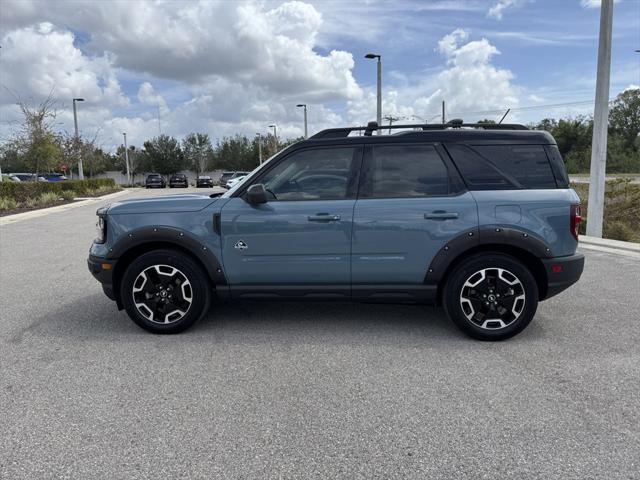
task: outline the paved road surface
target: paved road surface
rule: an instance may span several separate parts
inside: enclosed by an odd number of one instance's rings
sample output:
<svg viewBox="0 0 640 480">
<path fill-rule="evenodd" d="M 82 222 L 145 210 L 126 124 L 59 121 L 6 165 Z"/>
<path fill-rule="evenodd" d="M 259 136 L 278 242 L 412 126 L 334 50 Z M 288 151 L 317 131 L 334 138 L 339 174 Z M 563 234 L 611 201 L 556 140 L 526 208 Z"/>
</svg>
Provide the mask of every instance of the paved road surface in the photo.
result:
<svg viewBox="0 0 640 480">
<path fill-rule="evenodd" d="M 536 319 L 524 333 L 508 342 L 490 344 L 466 339 L 446 319 L 441 310 L 420 306 L 301 303 L 246 303 L 215 306 L 205 320 L 180 336 L 153 336 L 139 329 L 108 300 L 86 269 L 85 259 L 94 231 L 96 204 L 0 227 L 0 479 L 41 478 L 446 478 L 577 478 L 640 478 L 640 260 L 589 250 L 584 279 L 571 290 L 541 305 Z M 148 196 L 170 192 L 140 192 Z"/>
</svg>

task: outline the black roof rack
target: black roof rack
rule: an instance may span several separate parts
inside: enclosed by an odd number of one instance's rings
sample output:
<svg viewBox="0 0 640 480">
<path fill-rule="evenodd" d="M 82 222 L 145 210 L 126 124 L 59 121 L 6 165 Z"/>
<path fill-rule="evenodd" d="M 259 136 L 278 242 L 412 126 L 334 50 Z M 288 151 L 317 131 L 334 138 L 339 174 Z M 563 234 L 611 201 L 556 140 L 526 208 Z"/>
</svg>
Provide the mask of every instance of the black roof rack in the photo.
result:
<svg viewBox="0 0 640 480">
<path fill-rule="evenodd" d="M 378 130 L 393 129 L 412 129 L 425 131 L 464 128 L 474 128 L 488 130 L 529 130 L 526 126 L 519 124 L 502 124 L 480 123 L 465 123 L 460 119 L 455 119 L 443 124 L 404 124 L 385 126 L 380 126 L 374 121 L 370 122 L 365 126 L 334 128 L 322 130 L 311 137 L 316 139 L 325 138 L 336 138 L 347 137 L 351 132 L 358 131 L 363 131 L 364 136 L 371 136 L 374 131 Z"/>
</svg>

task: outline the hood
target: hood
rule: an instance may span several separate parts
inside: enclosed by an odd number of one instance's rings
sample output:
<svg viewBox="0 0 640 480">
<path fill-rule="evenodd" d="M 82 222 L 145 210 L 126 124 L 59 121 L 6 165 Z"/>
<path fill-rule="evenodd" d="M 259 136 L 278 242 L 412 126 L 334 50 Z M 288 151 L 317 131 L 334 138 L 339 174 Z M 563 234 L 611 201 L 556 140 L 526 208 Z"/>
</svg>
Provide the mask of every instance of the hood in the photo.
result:
<svg viewBox="0 0 640 480">
<path fill-rule="evenodd" d="M 107 213 L 111 215 L 119 214 L 164 213 L 191 212 L 199 211 L 218 200 L 218 198 L 211 198 L 207 195 L 195 194 L 177 194 L 165 196 L 148 198 L 136 198 L 114 203 L 110 206 Z"/>
</svg>

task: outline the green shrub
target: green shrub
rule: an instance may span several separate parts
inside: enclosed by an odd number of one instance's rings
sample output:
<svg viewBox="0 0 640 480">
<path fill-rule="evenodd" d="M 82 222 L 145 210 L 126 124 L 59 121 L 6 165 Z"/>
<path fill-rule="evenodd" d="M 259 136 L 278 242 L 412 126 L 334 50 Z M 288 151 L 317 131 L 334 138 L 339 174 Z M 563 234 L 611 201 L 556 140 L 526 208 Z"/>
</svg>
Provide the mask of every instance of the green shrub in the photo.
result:
<svg viewBox="0 0 640 480">
<path fill-rule="evenodd" d="M 606 238 L 624 241 L 635 241 L 635 234 L 629 225 L 621 221 L 615 221 L 613 222 L 604 224 L 603 232 L 603 236 Z"/>
<path fill-rule="evenodd" d="M 14 199 L 5 197 L 0 197 L 0 211 L 4 211 L 11 210 L 18 208 L 18 204 Z"/>
<path fill-rule="evenodd" d="M 46 192 L 37 197 L 36 202 L 38 207 L 45 207 L 50 206 L 59 202 L 60 200 L 60 195 L 54 192 Z"/>
<path fill-rule="evenodd" d="M 0 182 L 0 197 L 11 198 L 20 203 L 26 202 L 27 200 L 37 198 L 44 193 L 51 192 L 62 197 L 62 192 L 69 191 L 74 191 L 77 195 L 84 196 L 88 190 L 94 190 L 103 187 L 113 190 L 117 188 L 113 179 L 101 179 L 71 180 L 56 182 Z"/>
<path fill-rule="evenodd" d="M 75 199 L 77 195 L 75 191 L 70 190 L 66 190 L 62 192 L 61 192 L 60 196 L 63 200 L 70 201 Z"/>
</svg>

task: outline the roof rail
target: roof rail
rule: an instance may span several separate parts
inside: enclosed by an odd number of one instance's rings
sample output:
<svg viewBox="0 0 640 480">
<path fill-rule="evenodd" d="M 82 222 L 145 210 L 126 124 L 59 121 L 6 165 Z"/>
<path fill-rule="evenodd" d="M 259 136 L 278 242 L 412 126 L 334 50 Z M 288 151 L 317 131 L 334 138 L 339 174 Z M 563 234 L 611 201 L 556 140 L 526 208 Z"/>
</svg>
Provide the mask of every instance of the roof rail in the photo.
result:
<svg viewBox="0 0 640 480">
<path fill-rule="evenodd" d="M 380 126 L 374 121 L 368 123 L 367 126 L 362 126 L 326 129 L 317 133 L 310 138 L 320 139 L 321 138 L 336 138 L 347 137 L 351 133 L 357 131 L 363 132 L 363 136 L 371 136 L 373 131 L 380 130 L 412 129 L 425 131 L 466 128 L 472 128 L 488 130 L 528 130 L 528 127 L 520 124 L 502 124 L 480 123 L 465 123 L 460 119 L 454 119 L 444 124 L 403 124 L 384 126 Z"/>
</svg>

